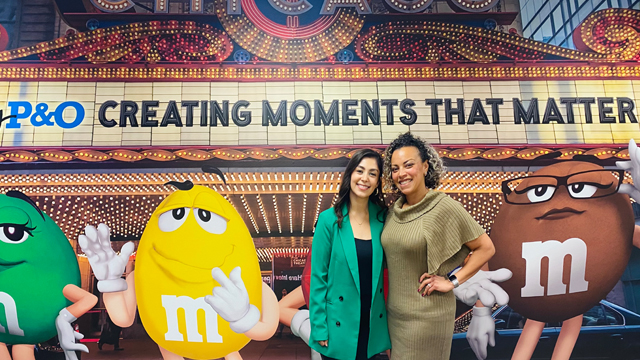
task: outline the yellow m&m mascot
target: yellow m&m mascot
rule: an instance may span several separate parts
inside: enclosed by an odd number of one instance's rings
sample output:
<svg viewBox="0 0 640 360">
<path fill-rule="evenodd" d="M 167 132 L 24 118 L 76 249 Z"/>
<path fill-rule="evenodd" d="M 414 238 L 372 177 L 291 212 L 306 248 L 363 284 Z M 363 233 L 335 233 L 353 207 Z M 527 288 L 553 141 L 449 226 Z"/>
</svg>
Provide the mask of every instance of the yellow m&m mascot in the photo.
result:
<svg viewBox="0 0 640 360">
<path fill-rule="evenodd" d="M 274 334 L 278 325 L 279 312 L 277 300 L 271 289 L 262 282 L 256 251 L 250 234 L 243 220 L 230 203 L 212 189 L 187 182 L 170 182 L 180 190 L 169 195 L 153 213 L 142 235 L 136 257 L 136 268 L 126 279 L 121 278 L 126 264 L 134 249 L 133 243 L 126 243 L 118 256 L 111 248 L 108 227 L 102 223 L 96 228 L 89 226 L 78 241 L 87 256 L 98 281 L 98 289 L 103 293 L 107 311 L 116 325 L 127 327 L 133 323 L 137 305 L 143 325 L 151 337 L 158 345 L 165 360 L 194 359 L 207 359 L 224 357 L 228 360 L 242 359 L 238 351 L 251 340 L 266 340 Z"/>
</svg>

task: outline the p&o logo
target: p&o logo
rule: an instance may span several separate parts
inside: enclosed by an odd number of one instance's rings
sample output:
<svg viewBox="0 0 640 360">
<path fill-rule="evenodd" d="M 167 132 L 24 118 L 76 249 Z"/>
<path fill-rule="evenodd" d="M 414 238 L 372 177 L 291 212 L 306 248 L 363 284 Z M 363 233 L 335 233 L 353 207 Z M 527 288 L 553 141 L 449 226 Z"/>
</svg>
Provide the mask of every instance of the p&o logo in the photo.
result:
<svg viewBox="0 0 640 360">
<path fill-rule="evenodd" d="M 85 115 L 85 109 L 80 103 L 71 101 L 64 102 L 56 106 L 55 109 L 51 109 L 48 103 L 37 103 L 34 107 L 31 102 L 23 101 L 7 102 L 10 110 L 9 120 L 6 125 L 6 129 L 17 129 L 21 128 L 21 120 L 25 119 L 29 119 L 31 124 L 36 127 L 47 126 L 58 126 L 65 129 L 71 129 L 80 125 L 84 119 Z M 69 122 L 65 119 L 64 114 L 66 110 L 70 111 L 75 110 L 75 118 Z"/>
</svg>

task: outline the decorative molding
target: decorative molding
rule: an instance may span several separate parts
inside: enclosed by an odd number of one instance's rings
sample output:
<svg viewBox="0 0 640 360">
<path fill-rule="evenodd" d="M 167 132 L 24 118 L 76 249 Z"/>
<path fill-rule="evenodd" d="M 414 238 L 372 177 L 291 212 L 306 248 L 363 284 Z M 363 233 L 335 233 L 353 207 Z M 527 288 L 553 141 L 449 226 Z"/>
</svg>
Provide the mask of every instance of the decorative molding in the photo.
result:
<svg viewBox="0 0 640 360">
<path fill-rule="evenodd" d="M 617 8 L 612 8 L 593 13 L 574 31 L 574 39 L 580 39 L 581 50 L 574 50 L 547 44 L 512 34 L 464 25 L 433 22 L 415 21 L 409 22 L 401 21 L 382 24 L 371 27 L 359 36 L 355 44 L 355 49 L 358 56 L 366 61 L 425 61 L 433 62 L 442 61 L 449 62 L 470 61 L 480 63 L 488 63 L 506 59 L 529 62 L 558 59 L 574 61 L 585 61 L 597 63 L 614 63 L 640 60 L 640 11 Z"/>
<path fill-rule="evenodd" d="M 474 13 L 485 12 L 495 7 L 499 4 L 499 0 L 446 0 L 450 6 L 454 11 L 465 12 L 470 12 Z"/>
<path fill-rule="evenodd" d="M 146 66 L 109 64 L 105 65 L 81 65 L 32 63 L 22 64 L 0 62 L 0 81 L 150 81 L 157 80 L 204 81 L 357 81 L 373 81 L 396 80 L 400 81 L 423 80 L 564 80 L 640 79 L 640 66 L 628 63 L 591 65 L 580 63 L 551 62 L 538 64 L 496 63 L 491 65 L 470 63 L 448 64 L 423 64 L 369 65 L 356 64 L 351 66 L 313 65 L 288 67 L 278 64 L 270 65 L 223 65 L 219 66 L 205 65 L 164 65 Z"/>
<path fill-rule="evenodd" d="M 243 48 L 261 58 L 280 63 L 295 62 L 313 62 L 329 57 L 349 45 L 358 34 L 364 25 L 363 16 L 359 15 L 356 10 L 340 8 L 332 15 L 323 16 L 314 22 L 306 26 L 290 28 L 272 22 L 257 10 L 255 1 L 242 1 L 243 14 L 235 15 L 227 14 L 226 0 L 216 0 L 215 6 L 218 12 L 218 19 L 231 38 Z"/>
<path fill-rule="evenodd" d="M 228 58 L 233 50 L 233 46 L 230 39 L 223 31 L 216 29 L 209 25 L 185 21 L 156 21 L 143 23 L 134 23 L 69 35 L 49 42 L 42 43 L 32 46 L 0 52 L 0 63 L 36 55 L 44 62 L 67 62 L 82 57 L 94 64 L 101 64 L 119 61 L 127 63 L 156 63 L 160 61 L 177 62 L 219 62 Z"/>
<path fill-rule="evenodd" d="M 340 73 L 352 78 L 428 78 L 479 77 L 477 65 L 462 62 L 481 64 L 507 60 L 527 63 L 557 60 L 609 64 L 618 69 L 620 62 L 637 62 L 640 58 L 640 11 L 616 8 L 601 10 L 590 15 L 574 32 L 574 39 L 580 50 L 563 48 L 524 38 L 517 35 L 465 25 L 425 21 L 394 21 L 372 26 L 360 34 L 365 19 L 353 9 L 338 9 L 334 15 L 324 16 L 304 27 L 289 27 L 273 23 L 257 10 L 253 1 L 242 2 L 246 12 L 237 16 L 227 14 L 224 0 L 217 0 L 218 17 L 226 33 L 210 25 L 186 21 L 154 21 L 117 26 L 69 35 L 52 41 L 14 50 L 0 52 L 0 63 L 36 55 L 44 62 L 67 62 L 82 58 L 94 64 L 118 62 L 154 64 L 160 62 L 219 63 L 227 59 L 234 50 L 230 38 L 257 57 L 250 62 L 257 63 L 266 60 L 279 63 L 308 63 L 327 59 L 327 66 L 318 68 L 316 73 L 310 69 L 287 67 L 270 71 L 262 76 L 289 79 L 301 78 L 341 78 Z M 249 79 L 262 74 L 251 66 L 236 68 L 176 68 L 175 76 L 193 76 L 212 79 L 237 77 Z M 344 68 L 335 66 L 334 54 L 348 46 L 356 36 L 355 51 L 362 60 L 372 63 L 412 62 L 411 66 L 371 69 L 358 63 Z M 512 64 L 497 68 L 481 68 L 480 73 L 488 77 L 531 77 L 526 68 Z M 143 68 L 113 76 L 123 78 L 139 76 L 143 78 L 162 77 L 165 68 Z M 541 77 L 563 72 L 561 67 L 551 64 Z M 438 67 L 426 67 L 418 62 L 440 63 Z M 576 66 L 568 68 L 576 76 L 589 76 L 576 73 Z M 442 67 L 442 62 L 454 64 L 453 68 Z M 608 70 L 609 76 L 621 76 Z M 636 69 L 636 63 L 626 66 Z M 583 68 L 579 73 L 590 72 Z M 595 74 L 602 71 L 596 67 Z M 376 70 L 386 74 L 377 75 Z M 105 76 L 112 70 L 107 68 Z"/>
<path fill-rule="evenodd" d="M 247 14 L 227 15 L 223 0 L 216 0 L 220 9 L 218 18 L 227 33 L 210 25 L 186 21 L 153 21 L 123 25 L 71 35 L 33 46 L 0 52 L 0 80 L 76 80 L 99 81 L 130 80 L 220 80 L 224 81 L 321 80 L 449 80 L 574 79 L 640 79 L 640 11 L 625 9 L 605 9 L 592 14 L 573 32 L 578 50 L 563 48 L 520 37 L 516 35 L 464 25 L 424 21 L 393 21 L 373 26 L 360 33 L 365 21 L 353 9 L 341 8 L 333 15 L 323 17 L 309 25 L 279 30 L 257 18 L 249 6 Z M 354 50 L 361 59 L 341 65 L 332 55 L 350 45 L 355 38 Z M 254 56 L 245 63 L 237 63 L 229 59 L 234 47 L 231 38 Z"/>
<path fill-rule="evenodd" d="M 115 13 L 124 11 L 133 8 L 135 4 L 132 0 L 91 0 L 91 2 L 98 10 L 110 13 Z"/>
<path fill-rule="evenodd" d="M 277 160 L 283 158 L 295 160 L 313 159 L 322 160 L 333 160 L 343 158 L 349 158 L 360 148 L 306 148 L 262 148 L 255 147 L 251 148 L 191 148 L 180 150 L 175 150 L 155 148 L 151 149 L 138 149 L 120 148 L 95 150 L 95 149 L 70 150 L 54 149 L 30 150 L 13 150 L 0 153 L 0 162 L 18 162 L 25 163 L 42 161 L 51 162 L 67 162 L 77 160 L 88 162 L 101 162 L 112 160 L 123 162 L 135 162 L 143 160 L 149 160 L 163 162 L 186 160 L 198 162 L 214 159 L 233 161 L 239 161 L 252 159 L 266 161 Z M 611 159 L 628 159 L 629 155 L 625 145 L 607 147 L 583 145 L 579 147 L 568 147 L 564 145 L 553 146 L 493 147 L 484 145 L 463 147 L 456 147 L 435 145 L 441 157 L 454 160 L 471 160 L 476 159 L 496 161 L 505 160 L 533 160 L 540 156 L 554 152 L 561 153 L 556 159 L 565 160 L 571 159 L 576 155 L 592 155 L 602 160 Z M 385 147 L 371 146 L 382 153 Z"/>
</svg>

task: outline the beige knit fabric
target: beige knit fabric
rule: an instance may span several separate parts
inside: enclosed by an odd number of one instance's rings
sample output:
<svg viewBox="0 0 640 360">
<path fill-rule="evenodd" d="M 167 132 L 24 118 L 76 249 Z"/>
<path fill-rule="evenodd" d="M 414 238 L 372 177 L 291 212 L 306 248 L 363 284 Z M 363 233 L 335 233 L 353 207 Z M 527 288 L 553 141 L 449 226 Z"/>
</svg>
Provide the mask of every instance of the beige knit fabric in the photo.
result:
<svg viewBox="0 0 640 360">
<path fill-rule="evenodd" d="M 452 291 L 447 293 L 434 292 L 428 296 L 422 297 L 418 290 L 420 276 L 426 272 L 445 276 L 461 263 L 470 251 L 464 244 L 477 238 L 484 233 L 483 229 L 465 210 L 462 205 L 442 192 L 430 190 L 422 201 L 414 205 L 401 209 L 406 199 L 400 198 L 390 210 L 381 238 L 387 262 L 389 281 L 389 292 L 387 301 L 389 330 L 391 341 L 391 360 L 444 360 L 449 359 L 455 316 L 455 298 Z"/>
</svg>

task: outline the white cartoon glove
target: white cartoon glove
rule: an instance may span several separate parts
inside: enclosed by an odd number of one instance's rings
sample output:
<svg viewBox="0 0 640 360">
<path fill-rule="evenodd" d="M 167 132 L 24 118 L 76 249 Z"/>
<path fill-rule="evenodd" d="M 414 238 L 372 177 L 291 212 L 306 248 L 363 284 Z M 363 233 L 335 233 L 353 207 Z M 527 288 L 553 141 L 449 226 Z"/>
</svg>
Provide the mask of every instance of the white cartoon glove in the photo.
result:
<svg viewBox="0 0 640 360">
<path fill-rule="evenodd" d="M 308 345 L 309 343 L 310 331 L 311 331 L 309 315 L 309 310 L 299 310 L 293 317 L 291 321 L 291 330 L 293 334 L 299 337 Z"/>
<path fill-rule="evenodd" d="M 457 299 L 470 306 L 474 305 L 478 299 L 487 307 L 491 307 L 495 304 L 501 305 L 506 305 L 509 300 L 509 295 L 495 282 L 502 282 L 511 278 L 512 272 L 505 268 L 492 271 L 479 271 L 469 279 L 453 290 Z"/>
<path fill-rule="evenodd" d="M 204 300 L 225 320 L 230 323 L 231 329 L 237 333 L 245 333 L 254 327 L 260 321 L 260 313 L 256 306 L 250 304 L 247 290 L 241 277 L 241 267 L 236 267 L 231 271 L 228 279 L 220 268 L 217 267 L 212 270 L 212 278 L 222 286 L 216 287 L 212 290 L 213 295 L 207 295 Z"/>
<path fill-rule="evenodd" d="M 81 333 L 74 331 L 71 323 L 77 319 L 65 308 L 59 312 L 55 322 L 60 346 L 64 350 L 65 358 L 67 360 L 78 360 L 75 351 L 82 351 L 88 353 L 89 349 L 84 345 L 75 342 L 85 337 Z"/>
<path fill-rule="evenodd" d="M 310 332 L 311 331 L 309 310 L 299 310 L 294 316 L 291 321 L 291 330 L 293 334 L 301 338 L 307 345 L 309 344 Z M 315 350 L 311 349 L 311 360 L 321 360 L 321 355 Z"/>
<path fill-rule="evenodd" d="M 632 175 L 633 185 L 629 184 L 622 184 L 619 189 L 619 193 L 627 194 L 640 204 L 640 192 L 639 188 L 640 184 L 640 150 L 632 138 L 629 143 L 628 150 L 630 158 L 630 161 L 617 161 L 616 164 L 619 168 L 626 170 Z"/>
<path fill-rule="evenodd" d="M 474 305 L 472 318 L 468 328 L 466 338 L 477 359 L 482 360 L 486 359 L 487 355 L 487 345 L 494 347 L 495 345 L 495 323 L 492 314 L 491 308 L 487 307 L 475 307 Z"/>
<path fill-rule="evenodd" d="M 98 290 L 103 293 L 123 291 L 127 289 L 127 283 L 122 277 L 129 258 L 135 249 L 133 242 L 129 242 L 124 245 L 121 250 L 121 254 L 117 255 L 111 246 L 110 237 L 110 229 L 104 224 L 100 224 L 97 229 L 92 226 L 85 227 L 85 235 L 80 235 L 78 239 L 81 248 L 87 256 L 92 269 L 98 281 Z"/>
</svg>

